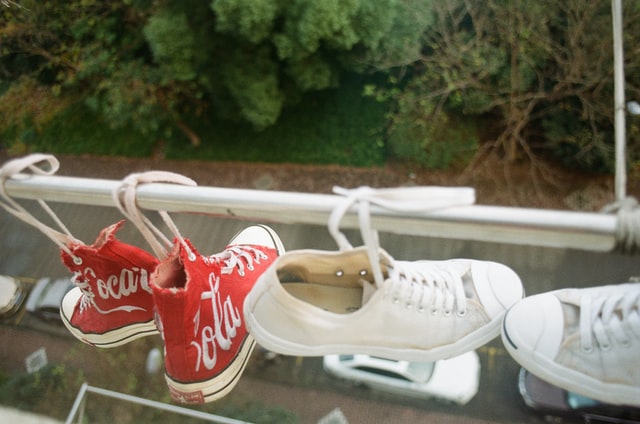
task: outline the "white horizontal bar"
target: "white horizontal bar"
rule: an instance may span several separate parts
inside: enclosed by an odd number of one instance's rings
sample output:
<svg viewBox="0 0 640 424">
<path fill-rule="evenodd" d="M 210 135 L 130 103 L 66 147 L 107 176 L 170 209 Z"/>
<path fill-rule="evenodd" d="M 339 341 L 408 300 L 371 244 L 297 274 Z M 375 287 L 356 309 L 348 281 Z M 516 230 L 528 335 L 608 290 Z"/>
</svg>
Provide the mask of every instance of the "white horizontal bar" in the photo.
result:
<svg viewBox="0 0 640 424">
<path fill-rule="evenodd" d="M 541 209 L 473 205 L 420 214 L 403 214 L 372 207 L 372 223 L 378 230 L 404 234 L 454 239 L 493 242 L 598 251 L 611 251 L 616 245 L 617 216 L 597 213 Z M 325 225 L 332 210 L 343 198 L 338 195 L 209 187 L 204 186 L 192 187 L 178 185 L 154 183 L 138 187 L 138 204 L 144 209 L 184 213 L 197 213 L 270 222 Z M 57 202 L 115 207 L 110 193 L 122 182 L 114 180 L 53 176 L 31 176 L 27 178 L 7 180 L 6 187 L 8 194 L 15 198 L 34 199 Z M 358 224 L 354 213 L 345 216 L 342 224 L 343 228 L 357 228 Z"/>
</svg>

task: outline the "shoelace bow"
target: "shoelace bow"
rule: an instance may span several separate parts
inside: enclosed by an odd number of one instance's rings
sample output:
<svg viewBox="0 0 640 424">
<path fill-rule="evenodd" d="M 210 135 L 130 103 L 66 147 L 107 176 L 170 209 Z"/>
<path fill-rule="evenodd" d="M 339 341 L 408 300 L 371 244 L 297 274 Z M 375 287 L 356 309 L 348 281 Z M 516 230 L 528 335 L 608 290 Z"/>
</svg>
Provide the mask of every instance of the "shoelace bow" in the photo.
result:
<svg viewBox="0 0 640 424">
<path fill-rule="evenodd" d="M 466 297 L 461 277 L 450 269 L 443 267 L 434 266 L 427 269 L 423 265 L 419 267 L 408 261 L 395 261 L 388 271 L 389 277 L 387 281 L 391 281 L 390 287 L 394 302 L 404 301 L 407 308 L 416 307 L 419 312 L 427 311 L 435 315 L 441 311 L 446 316 L 450 316 L 454 309 L 459 316 L 464 316 L 466 312 Z"/>
<path fill-rule="evenodd" d="M 335 193 L 346 197 L 345 201 L 338 205 L 331 213 L 328 225 L 329 230 L 341 250 L 350 250 L 352 246 L 339 227 L 341 219 L 352 206 L 356 205 L 358 209 L 359 226 L 373 274 L 375 285 L 379 288 L 383 287 L 384 278 L 380 264 L 380 250 L 377 231 L 372 228 L 370 216 L 371 204 L 393 211 L 405 213 L 423 213 L 453 207 L 473 204 L 475 200 L 475 191 L 471 188 L 428 187 L 424 186 L 383 189 L 374 189 L 366 186 L 354 189 L 332 188 Z M 424 263 L 419 265 L 405 261 L 392 261 L 388 266 L 388 280 L 392 280 L 395 289 L 394 301 L 405 300 L 407 305 L 417 305 L 419 310 L 429 308 L 432 312 L 442 310 L 446 315 L 452 312 L 455 304 L 457 313 L 463 316 L 466 312 L 466 298 L 461 278 L 456 271 L 442 266 L 426 268 Z"/>
<path fill-rule="evenodd" d="M 593 297 L 586 295 L 582 297 L 580 307 L 580 325 L 581 347 L 586 353 L 594 350 L 594 341 L 603 350 L 609 350 L 612 346 L 610 335 L 619 343 L 624 346 L 630 346 L 633 337 L 640 338 L 640 286 L 629 291 L 623 291 L 610 296 Z"/>
<path fill-rule="evenodd" d="M 254 263 L 259 264 L 261 260 L 265 260 L 269 258 L 264 252 L 259 249 L 250 246 L 246 246 L 233 246 L 226 249 L 221 253 L 212 256 L 218 263 L 222 262 L 224 264 L 221 269 L 221 274 L 231 274 L 236 269 L 241 277 L 245 275 L 245 265 L 247 270 L 252 271 L 254 270 Z"/>
</svg>

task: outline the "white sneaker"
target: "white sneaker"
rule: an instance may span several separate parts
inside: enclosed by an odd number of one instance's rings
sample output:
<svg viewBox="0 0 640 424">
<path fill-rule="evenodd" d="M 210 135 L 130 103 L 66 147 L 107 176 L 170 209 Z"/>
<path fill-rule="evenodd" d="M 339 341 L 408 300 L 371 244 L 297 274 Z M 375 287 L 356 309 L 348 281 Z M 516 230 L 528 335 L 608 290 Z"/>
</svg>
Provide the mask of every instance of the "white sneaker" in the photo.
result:
<svg viewBox="0 0 640 424">
<path fill-rule="evenodd" d="M 607 403 L 640 405 L 640 284 L 624 284 L 581 289 L 564 289 L 532 296 L 517 303 L 507 314 L 504 321 L 502 339 L 508 351 L 519 364 L 543 380 L 567 390 Z"/>
<path fill-rule="evenodd" d="M 382 193 L 367 188 L 346 192 L 348 206 L 340 205 L 332 215 L 328 226 L 342 250 L 334 252 L 311 250 L 293 251 L 280 256 L 262 275 L 247 297 L 244 305 L 245 323 L 257 342 L 268 350 L 287 355 L 314 356 L 330 354 L 369 354 L 398 360 L 433 361 L 450 357 L 475 349 L 499 335 L 504 312 L 523 296 L 522 284 L 514 271 L 499 263 L 460 259 L 444 261 L 397 261 L 377 246 L 376 234 L 367 228 L 369 202 L 388 207 L 375 196 L 383 195 L 388 202 L 392 193 L 388 189 Z M 366 245 L 353 249 L 338 228 L 339 220 L 350 205 L 358 201 L 360 208 L 360 225 Z M 401 195 L 391 196 L 399 209 L 404 208 L 402 195 L 409 194 L 407 200 L 414 206 L 419 201 L 421 192 L 402 189 Z M 455 194 L 458 189 L 449 189 L 447 195 Z M 426 199 L 425 210 L 433 199 Z"/>
</svg>

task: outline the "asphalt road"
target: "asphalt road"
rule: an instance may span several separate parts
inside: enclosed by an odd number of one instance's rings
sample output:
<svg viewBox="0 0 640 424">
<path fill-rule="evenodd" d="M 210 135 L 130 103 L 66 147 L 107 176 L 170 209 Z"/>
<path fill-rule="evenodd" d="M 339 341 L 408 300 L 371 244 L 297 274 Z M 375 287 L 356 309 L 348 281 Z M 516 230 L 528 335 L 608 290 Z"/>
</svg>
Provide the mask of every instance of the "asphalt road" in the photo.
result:
<svg viewBox="0 0 640 424">
<path fill-rule="evenodd" d="M 297 413 L 302 422 L 314 422 L 334 408 L 339 406 L 350 423 L 399 422 L 428 422 L 473 423 L 498 422 L 542 423 L 547 421 L 524 408 L 517 392 L 518 365 L 508 356 L 498 339 L 479 350 L 482 364 L 481 389 L 475 398 L 465 406 L 452 406 L 433 401 L 417 401 L 353 387 L 330 378 L 322 371 L 319 358 L 300 358 L 282 357 L 269 366 L 263 366 L 256 360 L 249 367 L 236 390 L 265 402 L 279 405 Z M 475 242 L 457 241 L 382 234 L 381 245 L 398 259 L 442 259 L 461 257 L 498 261 L 509 265 L 521 276 L 528 294 L 566 287 L 581 287 L 622 282 L 639 273 L 637 257 L 614 253 L 600 253 Z M 57 248 L 39 232 L 0 210 L 0 273 L 34 278 L 66 276 L 69 272 L 60 264 Z M 44 344 L 50 352 L 64 351 L 69 345 L 77 342 L 58 329 L 40 325 L 33 317 L 22 315 L 19 322 L 4 323 L 0 327 L 0 341 L 3 346 L 0 357 L 2 363 L 20 367 L 25 354 Z M 173 216 L 184 235 L 203 253 L 219 252 L 234 234 L 249 223 L 240 221 L 197 215 Z M 75 236 L 88 243 L 92 242 L 100 230 L 121 218 L 116 209 L 52 203 L 54 210 Z M 335 244 L 324 227 L 273 224 L 288 250 L 303 248 L 335 249 Z M 118 235 L 123 241 L 147 247 L 130 224 Z M 39 209 L 31 202 L 26 206 L 35 212 Z"/>
</svg>

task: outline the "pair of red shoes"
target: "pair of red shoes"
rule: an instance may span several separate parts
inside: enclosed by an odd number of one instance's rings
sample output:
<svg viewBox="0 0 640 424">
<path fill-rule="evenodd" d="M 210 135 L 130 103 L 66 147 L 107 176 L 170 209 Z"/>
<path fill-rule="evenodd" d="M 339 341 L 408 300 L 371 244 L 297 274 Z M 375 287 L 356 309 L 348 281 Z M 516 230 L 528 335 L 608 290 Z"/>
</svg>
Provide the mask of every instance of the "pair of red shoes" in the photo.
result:
<svg viewBox="0 0 640 424">
<path fill-rule="evenodd" d="M 176 242 L 172 252 L 161 261 L 142 249 L 122 242 L 114 236 L 124 220 L 103 230 L 94 244 L 90 246 L 80 243 L 68 246 L 68 251 L 61 251 L 62 260 L 73 274 L 76 287 L 65 296 L 60 311 L 64 323 L 73 335 L 84 342 L 98 347 L 115 347 L 147 335 L 161 333 L 164 342 L 165 377 L 173 400 L 183 403 L 205 403 L 224 397 L 237 384 L 255 344 L 245 325 L 242 311 L 245 298 L 257 279 L 284 249 L 278 236 L 271 228 L 261 225 L 250 226 L 235 236 L 223 252 L 210 256 L 200 255 L 186 239 Z"/>
<path fill-rule="evenodd" d="M 195 181 L 181 175 L 160 171 L 130 174 L 112 193 L 116 205 L 139 230 L 157 256 L 118 240 L 115 235 L 124 220 L 103 230 L 94 244 L 90 246 L 75 238 L 57 216 L 41 199 L 37 201 L 59 229 L 50 227 L 9 196 L 5 186 L 6 180 L 27 178 L 31 175 L 55 175 L 60 163 L 53 155 L 34 154 L 8 161 L 0 169 L 0 206 L 14 216 L 40 230 L 60 248 L 62 261 L 73 274 L 74 288 L 64 297 L 60 310 L 62 320 L 75 337 L 91 345 L 102 347 L 115 347 L 147 335 L 160 333 L 164 340 L 166 380 L 173 399 L 185 403 L 203 403 L 221 398 L 234 387 L 245 367 L 255 343 L 247 331 L 242 311 L 245 298 L 259 277 L 284 249 L 279 238 L 271 228 L 261 225 L 250 226 L 235 236 L 223 252 L 210 256 L 200 255 L 188 240 L 184 239 L 166 212 L 158 211 L 176 239 L 172 243 L 139 209 L 137 203 L 137 187 L 142 184 L 159 182 L 195 186 Z"/>
</svg>

